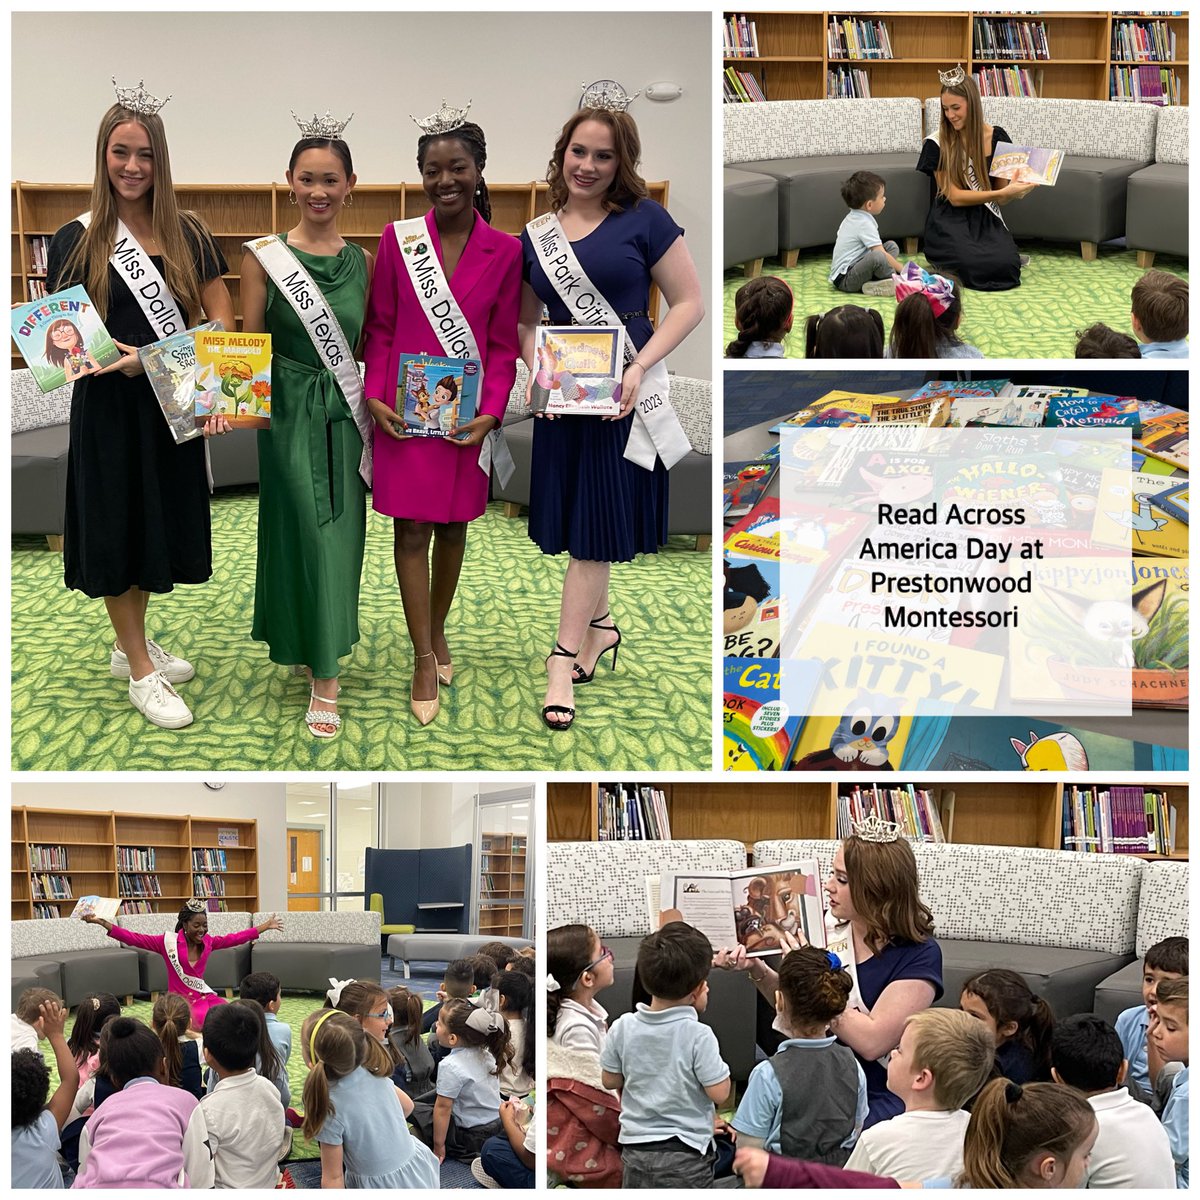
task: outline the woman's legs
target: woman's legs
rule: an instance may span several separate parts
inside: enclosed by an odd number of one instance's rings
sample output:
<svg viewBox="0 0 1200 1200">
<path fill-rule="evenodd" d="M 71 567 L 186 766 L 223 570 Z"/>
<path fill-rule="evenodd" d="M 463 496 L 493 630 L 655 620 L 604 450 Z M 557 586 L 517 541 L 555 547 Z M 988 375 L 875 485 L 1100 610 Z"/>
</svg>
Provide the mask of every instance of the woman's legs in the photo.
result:
<svg viewBox="0 0 1200 1200">
<path fill-rule="evenodd" d="M 607 597 L 610 569 L 610 563 L 571 558 L 564 579 L 557 638 L 559 646 L 573 653 L 579 652 L 590 621 L 607 610 Z M 557 705 L 573 707 L 572 671 L 575 661 L 570 657 L 552 656 L 547 663 L 548 683 L 544 702 L 546 706 Z M 571 719 L 562 713 L 549 713 L 546 718 L 550 723 L 569 724 Z"/>
<path fill-rule="evenodd" d="M 467 522 L 444 523 L 433 526 L 432 584 L 430 595 L 430 621 L 431 643 L 438 665 L 447 666 L 451 664 L 451 654 L 445 635 L 445 623 L 455 595 L 465 553 Z"/>
<path fill-rule="evenodd" d="M 610 611 L 607 579 L 605 586 L 597 602 L 595 611 L 591 616 L 576 660 L 585 674 L 593 673 L 601 654 L 610 649 L 620 638 Z M 599 622 L 598 626 L 591 622 Z"/>
<path fill-rule="evenodd" d="M 142 679 L 156 669 L 148 653 L 146 642 L 145 623 L 149 593 L 134 586 L 121 595 L 104 597 L 107 612 L 115 633 L 117 646 L 128 658 L 131 678 L 135 680 Z"/>
<path fill-rule="evenodd" d="M 438 694 L 435 658 L 433 654 L 429 558 L 429 545 L 435 526 L 430 523 L 398 518 L 394 520 L 394 559 L 405 618 L 415 657 L 411 696 L 413 700 L 433 700 Z"/>
</svg>

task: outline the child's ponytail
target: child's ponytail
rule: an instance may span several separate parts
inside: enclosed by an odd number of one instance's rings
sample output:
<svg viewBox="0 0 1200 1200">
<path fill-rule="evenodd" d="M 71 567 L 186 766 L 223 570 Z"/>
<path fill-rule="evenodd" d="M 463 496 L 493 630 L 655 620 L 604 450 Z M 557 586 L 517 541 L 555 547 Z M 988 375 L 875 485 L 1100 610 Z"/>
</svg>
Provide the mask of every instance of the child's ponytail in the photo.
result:
<svg viewBox="0 0 1200 1200">
<path fill-rule="evenodd" d="M 882 315 L 876 310 L 852 304 L 845 304 L 836 307 L 823 314 L 810 315 L 806 321 L 806 358 L 883 358 L 884 330 Z"/>
<path fill-rule="evenodd" d="M 89 993 L 82 998 L 77 1008 L 72 1031 L 67 1043 L 78 1065 L 82 1065 L 97 1049 L 100 1035 L 106 1023 L 121 1013 L 120 1003 L 115 996 L 109 993 Z"/>
<path fill-rule="evenodd" d="M 792 326 L 793 294 L 786 282 L 776 276 L 766 275 L 749 280 L 737 292 L 735 298 L 735 319 L 738 336 L 726 346 L 725 357 L 744 358 L 752 342 L 781 341 Z"/>
<path fill-rule="evenodd" d="M 597 937 L 589 925 L 573 924 L 549 930 L 547 941 L 547 1034 L 553 1037 L 562 1001 L 571 998 L 580 976 L 592 960 L 592 949 Z"/>
<path fill-rule="evenodd" d="M 803 1023 L 827 1022 L 844 1012 L 853 986 L 852 978 L 836 959 L 822 948 L 805 946 L 787 954 L 781 962 L 778 975 L 780 992 L 786 1002 L 787 1014 L 794 1022 Z"/>
<path fill-rule="evenodd" d="M 924 296 L 914 293 L 906 297 L 897 305 L 889 340 L 890 357 L 895 358 L 936 358 L 938 340 L 938 332 L 932 309 Z"/>
<path fill-rule="evenodd" d="M 445 1001 L 439 1016 L 442 1026 L 465 1046 L 486 1048 L 494 1060 L 494 1067 L 490 1074 L 497 1074 L 513 1060 L 514 1052 L 505 1018 L 498 1013 L 481 1008 L 464 999 Z"/>
<path fill-rule="evenodd" d="M 255 1014 L 258 1028 L 256 1057 L 258 1061 L 257 1073 L 273 1083 L 283 1070 L 278 1053 L 270 1036 L 265 1017 L 265 1010 L 259 1001 L 247 997 L 231 1002 L 246 1008 Z"/>
<path fill-rule="evenodd" d="M 309 1014 L 301 1028 L 302 1053 L 311 1066 L 302 1089 L 305 1113 L 302 1131 L 305 1138 L 311 1141 L 321 1129 L 332 1109 L 329 1092 L 330 1084 L 351 1074 L 365 1059 L 368 1039 L 366 1032 L 353 1017 L 341 1012 L 322 1009 Z"/>
<path fill-rule="evenodd" d="M 185 999 L 180 995 L 168 992 L 158 998 L 153 1007 L 151 1023 L 162 1044 L 164 1057 L 166 1061 L 168 1081 L 171 1086 L 181 1087 L 183 1058 L 180 1040 L 187 1032 L 191 1019 L 190 1007 Z"/>
<path fill-rule="evenodd" d="M 392 1030 L 402 1032 L 402 1041 L 410 1043 L 420 1038 L 423 1014 L 423 1006 L 420 996 L 402 986 L 397 986 L 388 991 L 387 998 L 393 1012 Z"/>
<path fill-rule="evenodd" d="M 817 357 L 817 350 L 819 333 L 825 314 L 819 313 L 810 315 L 806 318 L 805 327 L 805 358 Z"/>
<path fill-rule="evenodd" d="M 518 972 L 506 971 L 500 975 L 497 985 L 501 1007 L 517 1012 L 523 1021 L 525 1035 L 523 1041 L 522 1061 L 519 1065 L 524 1074 L 532 1078 L 536 1073 L 536 1040 L 534 1034 L 534 1022 L 535 1018 L 532 980 Z"/>
</svg>

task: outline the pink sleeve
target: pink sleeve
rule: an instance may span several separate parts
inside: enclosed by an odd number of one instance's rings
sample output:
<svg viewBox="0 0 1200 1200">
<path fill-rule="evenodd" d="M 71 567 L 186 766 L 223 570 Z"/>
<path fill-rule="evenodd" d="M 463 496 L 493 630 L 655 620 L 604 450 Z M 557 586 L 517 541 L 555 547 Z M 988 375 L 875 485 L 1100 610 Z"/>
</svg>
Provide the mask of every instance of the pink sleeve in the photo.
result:
<svg viewBox="0 0 1200 1200">
<path fill-rule="evenodd" d="M 394 387 L 389 390 L 387 378 L 398 307 L 397 248 L 393 228 L 389 225 L 383 230 L 367 303 L 363 332 L 364 388 L 366 397 L 388 401 L 394 392 Z"/>
<path fill-rule="evenodd" d="M 896 1180 L 857 1171 L 848 1171 L 842 1168 L 790 1159 L 770 1153 L 762 1187 L 770 1188 L 856 1189 L 899 1188 L 900 1184 Z"/>
<path fill-rule="evenodd" d="M 137 933 L 115 925 L 108 933 L 108 937 L 131 947 L 162 953 L 163 949 L 163 940 L 161 934 L 149 934 Z"/>
<path fill-rule="evenodd" d="M 518 326 L 522 279 L 521 270 L 522 262 L 520 242 L 508 237 L 505 243 L 508 259 L 488 324 L 485 356 L 487 364 L 479 412 L 502 421 L 516 373 L 516 361 L 520 353 Z"/>
<path fill-rule="evenodd" d="M 257 938 L 259 934 L 256 926 L 251 928 L 224 935 L 211 935 L 209 939 L 210 949 L 214 951 L 233 946 L 239 945 Z"/>
</svg>

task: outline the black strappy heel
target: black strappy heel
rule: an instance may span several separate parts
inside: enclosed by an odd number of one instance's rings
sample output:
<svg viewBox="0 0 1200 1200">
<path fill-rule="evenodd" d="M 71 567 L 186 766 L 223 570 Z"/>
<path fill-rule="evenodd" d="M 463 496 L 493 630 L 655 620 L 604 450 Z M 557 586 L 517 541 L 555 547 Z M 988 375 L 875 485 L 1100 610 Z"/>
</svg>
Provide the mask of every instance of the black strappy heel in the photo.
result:
<svg viewBox="0 0 1200 1200">
<path fill-rule="evenodd" d="M 600 617 L 589 622 L 589 626 L 596 629 L 616 632 L 617 636 L 616 641 L 610 646 L 604 648 L 597 657 L 591 672 L 585 672 L 581 665 L 576 663 L 573 669 L 572 679 L 574 686 L 589 683 L 593 680 L 595 672 L 605 655 L 612 651 L 611 670 L 615 671 L 618 649 L 622 639 L 620 631 L 615 622 L 608 624 L 601 624 L 609 618 L 610 614 L 606 612 Z"/>
<path fill-rule="evenodd" d="M 559 705 L 547 705 L 542 708 L 542 718 L 545 725 L 552 730 L 564 730 L 570 728 L 575 718 L 575 711 L 574 707 Z M 562 647 L 557 641 L 554 649 L 546 659 L 547 666 L 551 657 L 564 657 L 574 660 L 578 652 L 572 652 Z M 550 713 L 565 714 L 568 719 L 564 721 L 552 721 L 548 719 Z"/>
</svg>

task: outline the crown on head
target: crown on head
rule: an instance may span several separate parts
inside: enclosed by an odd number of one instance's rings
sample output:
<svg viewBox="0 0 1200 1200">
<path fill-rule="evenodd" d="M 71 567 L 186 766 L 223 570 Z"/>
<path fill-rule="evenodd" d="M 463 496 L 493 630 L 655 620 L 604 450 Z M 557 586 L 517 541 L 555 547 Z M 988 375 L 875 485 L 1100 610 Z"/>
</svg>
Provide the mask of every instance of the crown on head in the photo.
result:
<svg viewBox="0 0 1200 1200">
<path fill-rule="evenodd" d="M 202 913 L 207 912 L 207 906 L 204 900 L 194 898 L 186 900 L 185 906 L 191 913 Z"/>
<path fill-rule="evenodd" d="M 957 64 L 956 67 L 948 71 L 940 71 L 938 72 L 941 83 L 945 87 L 950 87 L 962 84 L 966 78 L 966 74 L 961 64 Z"/>
<path fill-rule="evenodd" d="M 613 112 L 625 112 L 631 102 L 641 94 L 640 90 L 631 95 L 626 93 L 620 84 L 610 79 L 590 84 L 583 84 L 584 91 L 580 103 L 580 108 L 590 108 L 601 109 Z"/>
<path fill-rule="evenodd" d="M 111 78 L 116 93 L 117 103 L 128 110 L 141 115 L 156 115 L 159 111 L 173 96 L 170 95 L 161 101 L 144 89 L 144 80 L 140 80 L 135 88 L 123 88 L 117 84 L 115 77 Z"/>
<path fill-rule="evenodd" d="M 426 135 L 441 135 L 462 127 L 465 123 L 473 100 L 468 100 L 465 106 L 458 108 L 448 106 L 444 97 L 439 109 L 424 118 L 418 118 L 410 113 L 410 118 L 419 126 Z"/>
<path fill-rule="evenodd" d="M 353 112 L 346 119 L 340 122 L 333 118 L 328 109 L 323 116 L 313 115 L 311 122 L 299 117 L 292 109 L 291 113 L 299 128 L 303 137 L 313 137 L 334 140 L 341 140 L 342 132 L 353 118 Z"/>
<path fill-rule="evenodd" d="M 897 841 L 901 835 L 901 829 L 900 824 L 883 820 L 876 814 L 872 813 L 862 821 L 852 825 L 852 834 L 863 841 L 881 843 L 889 843 Z"/>
</svg>

